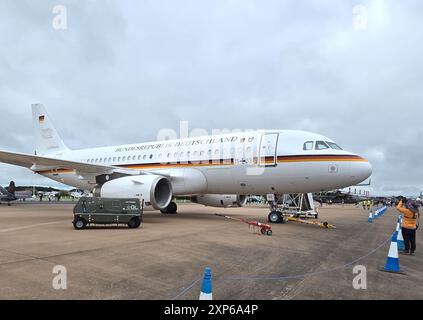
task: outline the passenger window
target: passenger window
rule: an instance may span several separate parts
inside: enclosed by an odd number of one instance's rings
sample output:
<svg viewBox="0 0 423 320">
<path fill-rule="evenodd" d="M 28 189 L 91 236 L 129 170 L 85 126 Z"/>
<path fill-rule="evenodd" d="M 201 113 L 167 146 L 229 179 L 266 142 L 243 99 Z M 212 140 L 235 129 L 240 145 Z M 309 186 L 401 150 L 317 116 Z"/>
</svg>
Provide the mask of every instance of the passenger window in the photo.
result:
<svg viewBox="0 0 423 320">
<path fill-rule="evenodd" d="M 313 146 L 314 142 L 312 141 L 309 141 L 305 142 L 303 146 L 303 150 L 307 151 L 309 150 L 313 150 Z"/>
<path fill-rule="evenodd" d="M 333 142 L 330 142 L 326 141 L 326 142 L 332 149 L 339 150 L 343 150 L 340 146 Z"/>
<path fill-rule="evenodd" d="M 329 146 L 323 141 L 317 141 L 316 144 L 315 148 L 316 150 L 320 150 L 329 149 Z"/>
</svg>

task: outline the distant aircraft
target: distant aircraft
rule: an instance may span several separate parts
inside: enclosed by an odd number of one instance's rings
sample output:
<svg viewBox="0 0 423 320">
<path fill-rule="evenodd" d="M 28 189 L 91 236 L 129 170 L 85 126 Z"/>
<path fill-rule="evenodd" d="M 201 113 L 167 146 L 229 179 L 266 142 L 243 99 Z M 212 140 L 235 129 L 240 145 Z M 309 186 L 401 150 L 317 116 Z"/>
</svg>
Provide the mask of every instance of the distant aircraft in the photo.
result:
<svg viewBox="0 0 423 320">
<path fill-rule="evenodd" d="M 11 205 L 10 202 L 21 200 L 26 201 L 24 200 L 28 199 L 32 197 L 32 193 L 27 191 L 16 191 L 15 181 L 11 181 L 8 187 L 4 188 L 0 185 L 0 205 L 2 201 L 3 202 L 7 202 L 9 207 Z"/>
<path fill-rule="evenodd" d="M 9 207 L 11 204 L 9 203 L 18 200 L 18 199 L 15 195 L 15 184 L 12 180 L 9 185 L 9 187 L 5 188 L 4 189 L 1 185 L 0 188 L 0 204 L 3 202 L 7 202 Z"/>
<path fill-rule="evenodd" d="M 70 192 L 70 196 L 75 199 L 78 199 L 82 197 L 87 197 L 91 196 L 90 193 L 87 192 L 83 190 L 75 189 L 71 191 Z"/>
<path fill-rule="evenodd" d="M 373 189 L 374 188 L 370 187 L 370 181 L 368 185 L 358 185 L 332 191 L 315 194 L 313 197 L 315 201 L 322 203 L 334 203 L 357 204 L 364 200 L 372 199 L 374 195 L 373 194 Z"/>
<path fill-rule="evenodd" d="M 146 209 L 159 210 L 163 213 L 176 213 L 177 206 L 173 199 L 178 196 L 195 196 L 199 204 L 208 206 L 225 207 L 228 201 L 232 201 L 232 206 L 244 206 L 248 194 L 279 197 L 291 193 L 306 193 L 345 188 L 360 183 L 368 178 L 372 172 L 372 167 L 369 161 L 358 155 L 344 150 L 332 140 L 322 135 L 303 131 L 289 130 L 260 130 L 135 144 L 77 150 L 71 150 L 65 146 L 42 104 L 34 104 L 32 110 L 35 130 L 36 151 L 35 155 L 4 151 L 0 151 L 0 162 L 25 167 L 36 173 L 64 184 L 92 192 L 96 196 L 107 197 L 140 198 L 144 200 Z M 271 212 L 268 217 L 271 222 L 281 222 L 282 216 L 277 207 L 277 200 L 269 204 Z"/>
</svg>

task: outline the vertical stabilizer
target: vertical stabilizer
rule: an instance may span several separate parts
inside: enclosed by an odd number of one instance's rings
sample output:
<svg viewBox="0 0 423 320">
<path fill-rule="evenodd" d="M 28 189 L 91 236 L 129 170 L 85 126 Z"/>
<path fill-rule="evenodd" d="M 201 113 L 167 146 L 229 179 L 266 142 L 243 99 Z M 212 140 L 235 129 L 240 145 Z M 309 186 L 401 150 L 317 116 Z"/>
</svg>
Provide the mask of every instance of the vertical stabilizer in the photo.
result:
<svg viewBox="0 0 423 320">
<path fill-rule="evenodd" d="M 38 155 L 54 154 L 69 150 L 65 145 L 59 135 L 46 111 L 44 105 L 40 104 L 32 104 L 33 123 L 35 132 L 36 144 L 36 151 Z"/>
</svg>

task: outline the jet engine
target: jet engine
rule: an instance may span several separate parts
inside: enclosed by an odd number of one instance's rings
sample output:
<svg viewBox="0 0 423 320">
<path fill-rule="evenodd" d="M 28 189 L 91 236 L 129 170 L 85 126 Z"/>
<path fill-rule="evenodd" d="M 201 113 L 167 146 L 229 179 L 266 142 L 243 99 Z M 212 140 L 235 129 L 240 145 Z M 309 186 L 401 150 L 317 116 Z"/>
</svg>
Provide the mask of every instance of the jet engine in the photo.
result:
<svg viewBox="0 0 423 320">
<path fill-rule="evenodd" d="M 96 196 L 108 198 L 139 198 L 143 199 L 145 208 L 151 207 L 156 210 L 165 209 L 169 204 L 173 196 L 171 183 L 167 178 L 157 175 L 140 175 L 136 176 L 127 176 L 111 180 L 94 189 L 93 194 Z"/>
<path fill-rule="evenodd" d="M 241 207 L 245 205 L 247 200 L 247 196 L 243 195 L 229 195 L 209 194 L 201 195 L 191 197 L 191 201 L 195 203 L 201 204 L 206 206 L 217 207 L 226 207 L 224 208 L 233 207 Z"/>
</svg>

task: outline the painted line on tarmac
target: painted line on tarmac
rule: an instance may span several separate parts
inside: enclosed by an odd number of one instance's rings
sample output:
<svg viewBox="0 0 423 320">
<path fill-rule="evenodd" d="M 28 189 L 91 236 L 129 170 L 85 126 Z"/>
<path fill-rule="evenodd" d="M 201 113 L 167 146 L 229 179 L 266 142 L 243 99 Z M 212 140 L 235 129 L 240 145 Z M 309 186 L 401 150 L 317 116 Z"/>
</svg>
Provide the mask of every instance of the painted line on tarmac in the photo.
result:
<svg viewBox="0 0 423 320">
<path fill-rule="evenodd" d="M 219 280 L 227 281 L 240 280 L 277 280 L 298 279 L 305 278 L 310 276 L 322 274 L 348 268 L 350 266 L 354 265 L 360 261 L 368 257 L 377 251 L 386 244 L 391 241 L 391 237 L 384 241 L 377 247 L 366 254 L 346 264 L 329 269 L 315 272 L 307 273 L 299 275 L 285 276 L 227 276 L 229 277 L 222 276 Z"/>
<path fill-rule="evenodd" d="M 55 224 L 63 223 L 63 221 L 54 221 L 56 222 L 42 223 L 36 224 L 24 226 L 11 228 L 4 229 L 0 229 L 0 233 L 5 233 L 15 231 L 23 230 L 40 226 L 50 225 Z"/>
<path fill-rule="evenodd" d="M 215 280 L 218 281 L 232 281 L 236 280 L 240 281 L 245 280 L 251 281 L 258 280 L 271 280 L 276 281 L 280 280 L 297 279 L 301 279 L 320 274 L 331 272 L 338 270 L 347 268 L 350 266 L 355 264 L 360 261 L 365 259 L 373 254 L 389 242 L 391 241 L 391 236 L 384 241 L 374 249 L 362 256 L 350 262 L 343 265 L 332 268 L 328 270 L 324 270 L 316 272 L 307 273 L 299 275 L 283 276 L 222 276 Z M 177 295 L 169 300 L 176 300 L 194 287 L 202 278 L 202 276 L 194 281 L 185 288 Z"/>
</svg>

